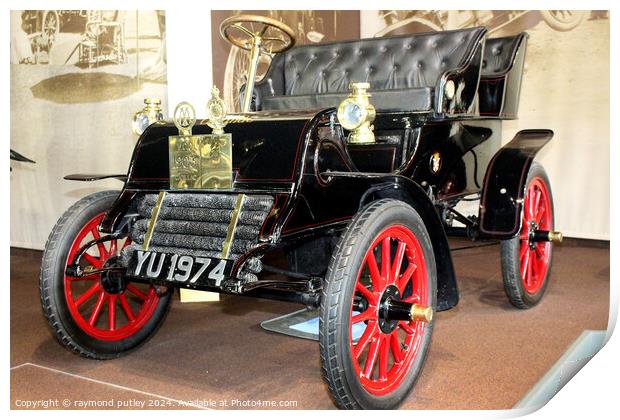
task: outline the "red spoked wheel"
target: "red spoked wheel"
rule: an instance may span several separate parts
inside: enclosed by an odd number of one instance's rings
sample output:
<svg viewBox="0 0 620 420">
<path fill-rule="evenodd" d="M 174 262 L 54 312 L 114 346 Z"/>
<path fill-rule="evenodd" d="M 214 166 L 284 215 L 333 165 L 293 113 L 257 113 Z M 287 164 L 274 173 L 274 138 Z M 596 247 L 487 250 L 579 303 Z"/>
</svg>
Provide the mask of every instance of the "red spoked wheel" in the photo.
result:
<svg viewBox="0 0 620 420">
<path fill-rule="evenodd" d="M 70 312 L 75 321 L 82 330 L 96 339 L 114 341 L 125 339 L 138 332 L 151 317 L 157 306 L 159 297 L 153 287 L 130 283 L 119 277 L 111 279 L 112 274 L 95 274 L 85 277 L 72 277 L 64 274 L 65 295 Z M 93 268 L 101 269 L 111 262 L 119 258 L 119 252 L 132 242 L 128 239 L 116 239 L 100 243 L 87 250 L 83 257 Z M 79 232 L 71 246 L 67 262 L 71 261 L 82 247 L 89 241 L 101 238 L 97 228 L 106 213 L 102 213 L 89 220 Z"/>
<path fill-rule="evenodd" d="M 553 229 L 553 218 L 550 198 L 546 183 L 541 177 L 534 177 L 530 182 L 524 200 L 524 207 L 520 237 L 520 273 L 525 290 L 530 294 L 538 293 L 546 279 L 549 268 L 552 242 L 533 242 L 531 236 L 535 230 L 542 230 L 549 231 Z"/>
<path fill-rule="evenodd" d="M 526 309 L 538 304 L 545 292 L 550 274 L 552 261 L 553 243 L 548 240 L 542 240 L 537 236 L 542 232 L 552 232 L 554 228 L 553 202 L 549 180 L 542 166 L 534 162 L 531 167 L 528 176 L 524 194 L 521 224 L 519 235 L 512 239 L 501 242 L 501 260 L 504 289 L 511 303 L 518 308 Z"/>
<path fill-rule="evenodd" d="M 372 394 L 381 395 L 387 394 L 397 389 L 404 379 L 417 355 L 426 324 L 425 322 L 408 320 L 391 321 L 385 317 L 382 306 L 387 298 L 400 298 L 403 302 L 424 305 L 428 299 L 428 283 L 426 266 L 420 243 L 409 229 L 401 225 L 386 228 L 374 241 L 367 252 L 355 286 L 352 314 L 350 324 L 351 348 L 356 372 L 363 387 Z M 353 333 L 353 327 L 362 325 L 363 333 L 357 340 Z M 367 302 L 363 312 L 355 314 L 358 306 L 356 300 Z"/>
<path fill-rule="evenodd" d="M 84 357 L 99 359 L 109 359 L 118 357 L 134 349 L 152 337 L 162 323 L 169 309 L 172 298 L 171 290 L 163 288 L 157 290 L 149 285 L 128 282 L 122 270 L 92 271 L 113 267 L 122 267 L 121 251 L 130 244 L 130 239 L 102 238 L 97 227 L 118 196 L 117 191 L 103 191 L 83 198 L 68 209 L 55 225 L 46 244 L 41 266 L 40 285 L 40 294 L 43 312 L 58 341 L 66 348 Z M 67 275 L 67 264 L 72 264 L 77 253 L 90 242 L 98 239 L 104 239 L 88 247 L 79 262 L 82 273 L 91 273 L 83 278 Z"/>
<path fill-rule="evenodd" d="M 422 369 L 430 343 L 433 328 L 432 315 L 436 300 L 436 271 L 433 250 L 424 222 L 412 207 L 398 200 L 380 200 L 370 204 L 358 213 L 341 237 L 334 253 L 327 273 L 321 302 L 319 336 L 324 376 L 336 405 L 342 408 L 389 409 L 401 403 L 413 387 Z"/>
</svg>

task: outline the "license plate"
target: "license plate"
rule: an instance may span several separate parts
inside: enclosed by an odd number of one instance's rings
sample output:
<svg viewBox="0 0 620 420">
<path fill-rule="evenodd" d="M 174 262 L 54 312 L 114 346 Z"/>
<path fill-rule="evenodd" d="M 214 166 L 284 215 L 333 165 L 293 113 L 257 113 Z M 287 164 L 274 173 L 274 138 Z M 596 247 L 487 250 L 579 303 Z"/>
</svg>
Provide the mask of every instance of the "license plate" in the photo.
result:
<svg viewBox="0 0 620 420">
<path fill-rule="evenodd" d="M 176 283 L 180 286 L 193 287 L 205 286 L 218 287 L 224 279 L 229 277 L 233 261 L 223 259 L 182 255 L 171 253 L 162 253 L 150 251 L 136 250 L 130 262 L 128 272 L 133 277 Z"/>
</svg>

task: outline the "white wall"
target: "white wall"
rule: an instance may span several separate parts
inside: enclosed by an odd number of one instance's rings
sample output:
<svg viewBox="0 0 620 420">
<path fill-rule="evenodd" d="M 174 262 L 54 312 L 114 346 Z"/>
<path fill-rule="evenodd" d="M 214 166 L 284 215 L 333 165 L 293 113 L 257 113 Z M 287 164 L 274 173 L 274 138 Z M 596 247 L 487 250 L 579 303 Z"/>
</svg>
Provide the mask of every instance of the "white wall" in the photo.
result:
<svg viewBox="0 0 620 420">
<path fill-rule="evenodd" d="M 177 8 L 166 10 L 167 34 L 169 116 L 173 116 L 175 105 L 182 101 L 189 101 L 196 110 L 197 116 L 206 117 L 206 102 L 210 97 L 212 85 L 212 58 L 211 25 L 210 11 L 206 9 L 197 10 L 193 8 Z"/>
</svg>

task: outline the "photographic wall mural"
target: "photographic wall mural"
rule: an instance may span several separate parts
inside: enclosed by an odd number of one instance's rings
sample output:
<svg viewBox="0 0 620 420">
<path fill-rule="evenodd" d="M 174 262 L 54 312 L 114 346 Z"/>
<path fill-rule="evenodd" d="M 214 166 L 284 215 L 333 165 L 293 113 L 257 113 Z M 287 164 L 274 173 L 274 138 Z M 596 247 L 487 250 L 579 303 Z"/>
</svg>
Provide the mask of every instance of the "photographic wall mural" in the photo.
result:
<svg viewBox="0 0 620 420">
<path fill-rule="evenodd" d="M 11 245 L 32 248 L 42 248 L 53 225 L 67 207 L 90 192 L 106 189 L 119 189 L 122 185 L 117 181 L 90 183 L 69 182 L 62 179 L 64 175 L 72 173 L 125 173 L 137 138 L 132 133 L 130 123 L 134 112 L 143 106 L 144 97 L 156 97 L 167 103 L 166 52 L 166 32 L 165 11 L 83 10 L 24 10 L 11 12 L 10 52 L 11 102 L 11 149 L 31 159 L 37 163 L 11 161 Z"/>
</svg>

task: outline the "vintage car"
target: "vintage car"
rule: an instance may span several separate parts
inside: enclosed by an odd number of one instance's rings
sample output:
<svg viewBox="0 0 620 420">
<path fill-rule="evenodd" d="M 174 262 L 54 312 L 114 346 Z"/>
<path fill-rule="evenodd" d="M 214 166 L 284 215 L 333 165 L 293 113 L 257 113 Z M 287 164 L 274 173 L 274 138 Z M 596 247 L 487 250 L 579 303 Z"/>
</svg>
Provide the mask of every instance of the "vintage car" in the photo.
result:
<svg viewBox="0 0 620 420">
<path fill-rule="evenodd" d="M 221 33 L 237 46 L 250 49 L 253 62 L 263 52 L 275 54 L 268 72 L 256 85 L 252 68 L 242 93 L 244 112 L 228 116 L 216 89 L 207 105 L 208 119 L 196 121 L 191 105 L 179 103 L 172 122 L 162 120 L 158 101 L 151 101 L 133 120 L 140 135 L 126 175 L 67 175 L 68 180 L 91 181 L 112 177 L 124 182 L 122 190 L 100 192 L 83 198 L 66 211 L 52 231 L 44 253 L 40 281 L 41 300 L 46 318 L 61 344 L 81 356 L 96 359 L 114 359 L 140 346 L 156 332 L 168 312 L 174 288 L 184 288 L 289 301 L 320 308 L 319 341 L 323 375 L 336 405 L 342 408 L 394 408 L 405 399 L 419 376 L 431 342 L 435 312 L 454 308 L 460 298 L 447 235 L 501 241 L 501 267 L 507 299 L 517 308 L 528 309 L 541 301 L 549 279 L 553 245 L 562 235 L 554 230 L 553 203 L 548 177 L 533 157 L 554 135 L 547 129 L 523 129 L 502 147 L 502 119 L 516 119 L 528 34 L 488 39 L 485 27 L 294 47 L 291 29 L 274 19 L 238 15 L 222 23 Z M 479 211 L 468 217 L 456 207 L 460 202 L 479 200 Z M 352 333 L 356 324 L 364 332 Z"/>
</svg>

